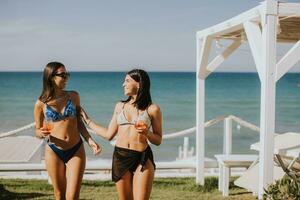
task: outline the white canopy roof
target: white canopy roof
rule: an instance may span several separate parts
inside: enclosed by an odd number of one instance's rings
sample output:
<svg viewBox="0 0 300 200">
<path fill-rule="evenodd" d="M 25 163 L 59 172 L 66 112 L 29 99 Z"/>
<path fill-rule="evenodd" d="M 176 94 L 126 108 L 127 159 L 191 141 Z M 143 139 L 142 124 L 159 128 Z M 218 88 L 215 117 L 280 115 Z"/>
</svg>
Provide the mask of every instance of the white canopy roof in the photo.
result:
<svg viewBox="0 0 300 200">
<path fill-rule="evenodd" d="M 214 38 L 225 39 L 229 39 L 233 40 L 240 39 L 245 34 L 245 30 L 243 24 L 249 21 L 253 22 L 258 23 L 260 27 L 262 27 L 261 22 L 262 24 L 262 16 L 263 12 L 266 8 L 266 2 L 264 2 L 260 5 L 255 7 L 243 13 L 221 23 L 208 28 L 197 32 L 197 37 L 202 38 L 208 36 Z M 290 3 L 278 2 L 277 6 L 277 10 L 275 14 L 279 19 L 279 23 L 280 27 L 279 34 L 277 34 L 277 41 L 284 42 L 297 42 L 300 38 L 300 3 Z"/>
</svg>

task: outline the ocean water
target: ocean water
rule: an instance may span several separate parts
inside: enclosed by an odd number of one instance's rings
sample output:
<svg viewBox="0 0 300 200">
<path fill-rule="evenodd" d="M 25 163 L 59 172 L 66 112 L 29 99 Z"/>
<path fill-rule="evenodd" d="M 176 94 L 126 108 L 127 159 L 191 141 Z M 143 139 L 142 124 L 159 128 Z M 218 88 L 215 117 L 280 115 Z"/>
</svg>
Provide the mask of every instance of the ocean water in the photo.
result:
<svg viewBox="0 0 300 200">
<path fill-rule="evenodd" d="M 206 105 L 205 118 L 209 120 L 221 115 L 234 115 L 259 126 L 260 106 L 260 82 L 256 73 L 214 73 L 206 80 Z M 150 72 L 152 100 L 161 107 L 163 115 L 163 133 L 167 134 L 190 128 L 195 126 L 195 101 L 196 97 L 195 80 L 195 73 L 155 72 Z M 33 122 L 33 109 L 35 101 L 41 92 L 42 82 L 42 72 L 0 72 L 0 133 L 15 129 Z M 126 98 L 123 94 L 122 84 L 126 72 L 73 72 L 67 86 L 67 90 L 75 90 L 80 93 L 82 105 L 93 119 L 103 125 L 107 125 L 111 118 L 115 103 Z M 276 103 L 276 132 L 281 133 L 291 131 L 300 132 L 300 74 L 286 74 L 277 84 Z M 233 123 L 233 153 L 247 153 L 251 152 L 249 148 L 251 144 L 259 140 L 259 134 L 245 128 L 237 129 Z M 223 122 L 206 129 L 206 156 L 211 157 L 215 154 L 222 152 Z M 183 144 L 183 138 L 164 140 L 160 146 L 152 146 L 156 160 L 175 160 L 178 154 L 178 147 Z M 100 158 L 110 158 L 113 148 L 110 143 L 96 136 L 96 140 L 103 146 L 104 150 Z M 190 134 L 190 147 L 195 146 L 195 134 Z M 27 130 L 25 134 L 33 135 L 33 129 Z M 90 151 L 86 150 L 89 157 L 93 158 Z"/>
</svg>

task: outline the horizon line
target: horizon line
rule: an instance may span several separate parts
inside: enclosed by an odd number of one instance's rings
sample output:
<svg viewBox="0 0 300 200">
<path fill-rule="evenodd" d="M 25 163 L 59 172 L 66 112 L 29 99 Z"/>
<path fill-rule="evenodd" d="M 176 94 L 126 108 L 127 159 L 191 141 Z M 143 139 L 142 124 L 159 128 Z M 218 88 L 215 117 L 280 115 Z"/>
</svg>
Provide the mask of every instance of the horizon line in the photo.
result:
<svg viewBox="0 0 300 200">
<path fill-rule="evenodd" d="M 77 70 L 70 70 L 70 72 L 81 73 L 91 73 L 96 72 L 113 73 L 126 73 L 127 71 L 128 70 L 124 71 L 118 70 L 112 71 L 104 70 L 100 71 L 94 70 L 81 71 Z M 166 71 L 159 71 L 155 70 L 151 71 L 152 70 L 146 70 L 147 72 L 154 73 L 196 73 L 196 71 L 178 71 L 174 70 Z M 30 73 L 34 72 L 37 73 L 41 73 L 44 71 L 30 70 L 23 71 L 21 70 L 10 70 L 4 71 L 0 70 L 0 73 L 26 73 L 26 72 Z M 211 72 L 214 73 L 258 73 L 255 71 L 218 71 L 216 72 Z M 287 73 L 290 74 L 300 73 L 300 70 L 299 72 L 295 71 L 287 72 Z"/>
</svg>

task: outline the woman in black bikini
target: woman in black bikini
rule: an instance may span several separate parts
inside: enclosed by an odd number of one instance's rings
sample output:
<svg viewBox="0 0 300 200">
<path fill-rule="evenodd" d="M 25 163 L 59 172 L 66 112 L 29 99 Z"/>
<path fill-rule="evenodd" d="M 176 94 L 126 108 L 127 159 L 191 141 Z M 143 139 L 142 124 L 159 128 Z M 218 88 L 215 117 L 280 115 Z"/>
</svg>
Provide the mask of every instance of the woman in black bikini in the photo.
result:
<svg viewBox="0 0 300 200">
<path fill-rule="evenodd" d="M 65 91 L 64 89 L 67 83 L 69 76 L 69 74 L 62 63 L 56 62 L 51 62 L 45 67 L 43 77 L 43 88 L 42 93 L 36 102 L 34 110 L 34 115 L 36 126 L 36 136 L 40 138 L 47 138 L 47 144 L 45 148 L 45 162 L 48 173 L 51 179 L 54 190 L 55 199 L 79 199 L 79 195 L 81 183 L 85 167 L 86 157 L 80 134 L 81 133 L 95 154 L 99 154 L 101 150 L 99 146 L 91 137 L 87 131 L 79 115 L 80 111 L 80 103 L 79 94 L 74 91 Z M 51 128 L 43 126 L 44 121 L 52 121 Z"/>
<path fill-rule="evenodd" d="M 155 165 L 151 148 L 148 144 L 148 141 L 156 145 L 160 145 L 162 140 L 162 115 L 159 106 L 153 103 L 152 102 L 150 92 L 150 80 L 148 74 L 143 70 L 136 69 L 127 73 L 123 84 L 124 90 L 124 94 L 128 96 L 127 100 L 117 103 L 110 123 L 108 128 L 103 127 L 91 120 L 82 108 L 82 116 L 87 125 L 99 135 L 111 141 L 117 134 L 117 140 L 113 156 L 112 171 L 112 179 L 116 184 L 117 189 L 120 200 L 145 199 L 149 199 L 150 197 L 154 175 Z"/>
</svg>

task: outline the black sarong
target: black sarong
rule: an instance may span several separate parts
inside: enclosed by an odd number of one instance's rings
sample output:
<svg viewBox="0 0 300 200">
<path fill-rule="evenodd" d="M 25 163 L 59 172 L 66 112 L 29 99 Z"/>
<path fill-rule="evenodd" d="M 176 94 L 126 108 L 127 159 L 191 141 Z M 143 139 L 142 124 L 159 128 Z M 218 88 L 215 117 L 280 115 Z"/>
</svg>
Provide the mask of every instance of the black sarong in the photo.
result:
<svg viewBox="0 0 300 200">
<path fill-rule="evenodd" d="M 155 169 L 156 168 L 153 157 L 153 154 L 151 149 L 149 145 L 145 150 L 145 151 L 141 152 L 129 149 L 115 146 L 112 163 L 112 181 L 116 182 L 121 179 L 121 178 L 128 170 L 132 173 L 134 173 L 139 165 L 140 163 L 142 166 L 141 171 L 145 170 L 144 169 L 144 166 L 149 158 L 152 163 Z"/>
</svg>

